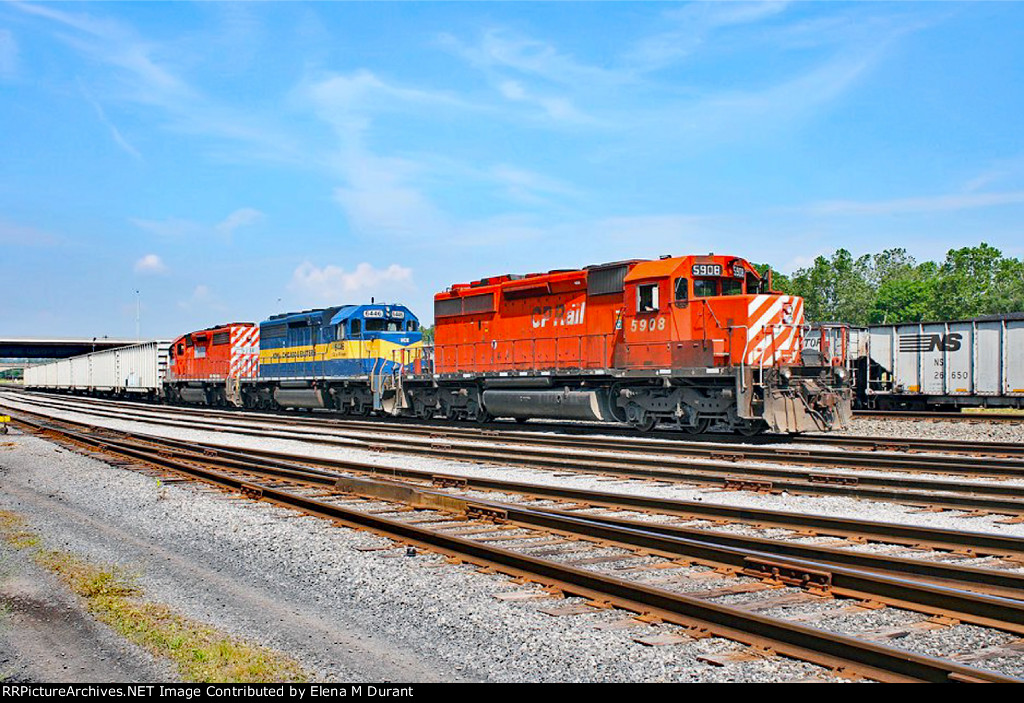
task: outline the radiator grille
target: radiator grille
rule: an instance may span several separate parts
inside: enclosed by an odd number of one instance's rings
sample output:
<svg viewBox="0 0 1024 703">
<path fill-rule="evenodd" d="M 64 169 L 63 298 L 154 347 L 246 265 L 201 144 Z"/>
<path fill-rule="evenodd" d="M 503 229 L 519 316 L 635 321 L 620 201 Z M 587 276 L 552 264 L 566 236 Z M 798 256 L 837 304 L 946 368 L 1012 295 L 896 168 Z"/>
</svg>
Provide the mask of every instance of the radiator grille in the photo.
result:
<svg viewBox="0 0 1024 703">
<path fill-rule="evenodd" d="M 615 293 L 621 293 L 624 289 L 624 280 L 628 271 L 628 266 L 624 265 L 614 266 L 614 267 L 591 269 L 588 274 L 588 295 L 593 296 Z"/>
</svg>

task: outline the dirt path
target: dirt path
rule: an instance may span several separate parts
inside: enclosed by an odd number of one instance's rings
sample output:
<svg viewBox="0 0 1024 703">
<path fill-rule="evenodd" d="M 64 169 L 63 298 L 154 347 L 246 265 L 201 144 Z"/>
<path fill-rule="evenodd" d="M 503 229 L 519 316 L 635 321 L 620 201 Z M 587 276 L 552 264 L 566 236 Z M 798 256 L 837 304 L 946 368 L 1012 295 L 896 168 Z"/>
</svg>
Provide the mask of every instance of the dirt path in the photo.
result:
<svg viewBox="0 0 1024 703">
<path fill-rule="evenodd" d="M 18 553 L 4 546 L 0 554 L 3 576 L 0 580 L 0 598 L 4 611 L 0 619 L 0 677 L 9 682 L 22 681 L 99 683 L 104 682 L 173 681 L 173 673 L 165 666 L 155 661 L 144 651 L 127 643 L 84 611 L 78 600 L 50 575 Z"/>
</svg>

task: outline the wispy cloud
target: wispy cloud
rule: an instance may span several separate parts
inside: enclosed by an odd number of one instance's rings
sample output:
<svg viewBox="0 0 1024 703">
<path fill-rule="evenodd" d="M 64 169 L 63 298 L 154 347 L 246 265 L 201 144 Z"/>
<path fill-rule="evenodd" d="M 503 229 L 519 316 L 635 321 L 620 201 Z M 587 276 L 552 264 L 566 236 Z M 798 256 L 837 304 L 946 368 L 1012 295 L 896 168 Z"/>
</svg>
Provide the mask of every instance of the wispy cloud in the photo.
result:
<svg viewBox="0 0 1024 703">
<path fill-rule="evenodd" d="M 693 4 L 664 13 L 664 21 L 670 28 L 644 37 L 635 43 L 625 54 L 625 60 L 637 72 L 649 72 L 668 66 L 697 52 L 714 40 L 712 36 L 716 30 L 761 22 L 775 17 L 784 12 L 790 3 L 786 2 L 720 2 Z"/>
<path fill-rule="evenodd" d="M 265 219 L 265 213 L 250 207 L 243 207 L 232 212 L 219 222 L 215 224 L 207 224 L 188 219 L 170 218 L 160 220 L 137 218 L 131 218 L 130 222 L 140 228 L 162 238 L 179 239 L 209 236 L 213 234 L 219 234 L 230 239 L 236 230 L 257 224 Z"/>
<path fill-rule="evenodd" d="M 53 246 L 59 243 L 59 238 L 52 234 L 34 227 L 23 225 L 8 221 L 0 220 L 0 244 L 8 246 L 45 247 Z"/>
<path fill-rule="evenodd" d="M 513 80 L 505 80 L 498 85 L 499 92 L 509 101 L 538 105 L 548 117 L 554 120 L 583 123 L 598 123 L 593 117 L 584 114 L 577 109 L 569 98 L 558 96 L 536 94 L 524 87 L 521 82 Z"/>
<path fill-rule="evenodd" d="M 227 306 L 213 293 L 208 285 L 200 283 L 196 285 L 188 298 L 177 301 L 178 308 L 187 311 L 194 311 L 203 313 L 207 313 L 211 311 L 224 312 L 227 310 Z"/>
<path fill-rule="evenodd" d="M 37 4 L 11 3 L 14 7 L 71 31 L 57 31 L 54 36 L 78 51 L 88 59 L 114 69 L 104 97 L 161 111 L 165 129 L 248 146 L 236 154 L 287 162 L 301 162 L 304 158 L 291 134 L 250 111 L 238 109 L 221 103 L 205 94 L 184 77 L 182 68 L 174 65 L 175 52 L 172 48 L 140 36 L 132 27 L 124 23 L 83 13 L 73 13 Z"/>
<path fill-rule="evenodd" d="M 0 79 L 9 79 L 14 77 L 18 74 L 19 60 L 19 47 L 14 35 L 10 30 L 4 29 L 0 29 Z"/>
<path fill-rule="evenodd" d="M 181 238 L 201 234 L 208 229 L 195 221 L 176 218 L 170 218 L 162 220 L 131 218 L 130 222 L 140 228 L 160 237 L 173 238 Z"/>
<path fill-rule="evenodd" d="M 352 272 L 331 263 L 320 268 L 307 260 L 299 265 L 293 273 L 289 288 L 304 299 L 318 304 L 368 298 L 371 294 L 394 302 L 413 288 L 411 269 L 394 263 L 382 269 L 365 262 L 358 264 Z"/>
<path fill-rule="evenodd" d="M 530 76 L 555 84 L 572 87 L 583 85 L 597 85 L 606 86 L 632 82 L 635 77 L 628 72 L 594 66 L 580 61 L 558 49 L 552 44 L 503 29 L 492 29 L 484 33 L 477 43 L 467 43 L 450 34 L 439 35 L 438 42 L 441 47 L 462 58 L 478 68 L 488 71 L 500 70 Z"/>
<path fill-rule="evenodd" d="M 253 208 L 241 208 L 233 212 L 222 221 L 215 226 L 217 231 L 230 237 L 237 229 L 257 224 L 265 219 L 265 215 L 260 211 Z"/>
<path fill-rule="evenodd" d="M 79 86 L 84 98 L 94 109 L 100 121 L 108 130 L 116 145 L 126 153 L 138 160 L 142 160 L 142 155 L 122 134 L 120 130 L 111 122 L 102 106 L 89 92 L 79 80 Z"/>
<path fill-rule="evenodd" d="M 931 196 L 874 201 L 835 200 L 818 203 L 806 208 L 809 213 L 817 215 L 889 215 L 945 212 L 1019 204 L 1024 203 L 1024 190 L 994 193 L 960 193 Z"/>
<path fill-rule="evenodd" d="M 159 255 L 155 254 L 147 254 L 136 261 L 134 265 L 134 271 L 138 274 L 158 274 L 166 272 L 167 268 Z"/>
<path fill-rule="evenodd" d="M 330 75 L 321 80 L 307 82 L 297 94 L 307 103 L 318 117 L 333 128 L 338 145 L 325 158 L 326 165 L 345 182 L 334 189 L 334 198 L 343 209 L 353 230 L 361 234 L 409 235 L 435 230 L 442 219 L 441 214 L 416 182 L 424 169 L 422 164 L 408 158 L 378 154 L 367 146 L 366 137 L 378 108 L 385 103 L 393 106 L 395 101 L 417 104 L 451 105 L 450 99 L 443 95 L 391 86 L 369 72 L 361 71 L 351 75 Z"/>
</svg>

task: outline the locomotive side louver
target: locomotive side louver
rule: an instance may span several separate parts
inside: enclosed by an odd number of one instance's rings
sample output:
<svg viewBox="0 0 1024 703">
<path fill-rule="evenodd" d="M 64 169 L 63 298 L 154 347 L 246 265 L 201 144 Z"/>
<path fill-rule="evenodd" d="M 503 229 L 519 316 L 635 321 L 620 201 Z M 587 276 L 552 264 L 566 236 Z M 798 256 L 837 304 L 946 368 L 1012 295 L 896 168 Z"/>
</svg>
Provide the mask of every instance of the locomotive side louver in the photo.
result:
<svg viewBox="0 0 1024 703">
<path fill-rule="evenodd" d="M 588 295 L 593 296 L 624 292 L 624 280 L 629 270 L 629 265 L 617 265 L 611 267 L 590 269 L 588 273 Z"/>
</svg>

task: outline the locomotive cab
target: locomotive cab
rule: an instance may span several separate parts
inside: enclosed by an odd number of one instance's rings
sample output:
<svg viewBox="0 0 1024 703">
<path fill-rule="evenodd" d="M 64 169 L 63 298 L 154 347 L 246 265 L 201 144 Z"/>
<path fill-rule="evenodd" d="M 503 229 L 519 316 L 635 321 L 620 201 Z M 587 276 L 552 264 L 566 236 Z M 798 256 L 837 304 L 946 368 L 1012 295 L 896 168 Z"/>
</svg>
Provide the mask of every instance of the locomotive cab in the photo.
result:
<svg viewBox="0 0 1024 703">
<path fill-rule="evenodd" d="M 784 432 L 825 429 L 846 424 L 849 418 L 849 393 L 840 374 L 805 368 L 801 361 L 804 327 L 802 299 L 770 291 L 770 284 L 745 259 L 710 255 L 667 258 L 638 263 L 626 277 L 621 332 L 616 348 L 616 366 L 638 373 L 649 368 L 671 380 L 661 389 L 626 389 L 615 401 L 628 422 L 642 428 L 661 422 L 673 422 L 690 431 L 704 432 L 711 422 L 723 422 L 741 433 L 754 433 L 768 428 Z M 734 381 L 714 383 L 715 377 Z"/>
</svg>

